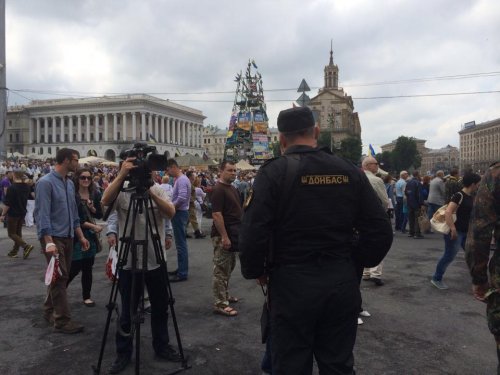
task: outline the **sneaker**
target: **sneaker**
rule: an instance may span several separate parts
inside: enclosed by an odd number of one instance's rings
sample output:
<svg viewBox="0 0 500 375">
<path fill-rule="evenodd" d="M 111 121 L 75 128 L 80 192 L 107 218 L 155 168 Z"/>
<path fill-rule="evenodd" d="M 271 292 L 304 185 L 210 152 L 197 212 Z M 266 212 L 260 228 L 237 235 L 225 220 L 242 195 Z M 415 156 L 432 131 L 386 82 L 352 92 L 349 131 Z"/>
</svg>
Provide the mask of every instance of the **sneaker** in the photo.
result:
<svg viewBox="0 0 500 375">
<path fill-rule="evenodd" d="M 357 325 L 361 325 L 364 324 L 363 320 L 362 319 L 358 317 L 357 324 Z"/>
<path fill-rule="evenodd" d="M 24 247 L 23 254 L 23 259 L 27 259 L 29 256 L 34 247 L 33 245 L 27 245 Z"/>
<path fill-rule="evenodd" d="M 417 239 L 423 239 L 424 237 L 424 236 L 420 234 L 421 235 L 415 235 L 414 238 Z"/>
<path fill-rule="evenodd" d="M 123 354 L 118 354 L 117 358 L 115 360 L 111 366 L 108 372 L 108 374 L 117 374 L 121 372 L 127 367 L 131 360 L 129 355 Z"/>
<path fill-rule="evenodd" d="M 156 352 L 156 357 L 162 359 L 167 360 L 173 362 L 178 362 L 182 361 L 182 359 L 180 355 L 171 345 L 167 345 L 166 348 L 160 351 Z"/>
<path fill-rule="evenodd" d="M 84 326 L 80 324 L 73 321 L 68 321 L 67 323 L 61 326 L 56 326 L 54 327 L 54 331 L 58 333 L 73 334 L 82 332 L 84 330 Z"/>
<path fill-rule="evenodd" d="M 11 251 L 7 254 L 9 256 L 7 257 L 14 258 L 18 258 L 18 252 L 13 250 Z"/>
<path fill-rule="evenodd" d="M 370 317 L 371 315 L 368 311 L 364 310 L 360 312 L 359 315 L 365 317 Z"/>
<path fill-rule="evenodd" d="M 441 290 L 445 290 L 448 289 L 448 286 L 441 281 L 436 280 L 432 279 L 430 280 L 431 284 L 435 286 L 437 288 Z"/>
</svg>

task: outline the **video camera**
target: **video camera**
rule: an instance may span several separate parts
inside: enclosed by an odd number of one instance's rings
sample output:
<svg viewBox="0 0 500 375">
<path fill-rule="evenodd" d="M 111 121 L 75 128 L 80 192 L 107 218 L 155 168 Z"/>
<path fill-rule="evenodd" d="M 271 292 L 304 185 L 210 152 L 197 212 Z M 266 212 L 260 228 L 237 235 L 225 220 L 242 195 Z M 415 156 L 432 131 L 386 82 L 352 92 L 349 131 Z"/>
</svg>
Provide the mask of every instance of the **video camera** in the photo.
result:
<svg viewBox="0 0 500 375">
<path fill-rule="evenodd" d="M 165 170 L 167 166 L 167 157 L 164 155 L 158 154 L 155 146 L 149 146 L 145 143 L 135 143 L 133 148 L 122 151 L 119 156 L 122 160 L 126 160 L 129 157 L 133 157 L 137 158 L 133 162 L 136 168 L 131 169 L 127 178 L 129 182 L 128 188 L 134 188 L 146 191 L 150 187 L 154 185 L 154 182 L 152 178 L 152 171 Z"/>
</svg>

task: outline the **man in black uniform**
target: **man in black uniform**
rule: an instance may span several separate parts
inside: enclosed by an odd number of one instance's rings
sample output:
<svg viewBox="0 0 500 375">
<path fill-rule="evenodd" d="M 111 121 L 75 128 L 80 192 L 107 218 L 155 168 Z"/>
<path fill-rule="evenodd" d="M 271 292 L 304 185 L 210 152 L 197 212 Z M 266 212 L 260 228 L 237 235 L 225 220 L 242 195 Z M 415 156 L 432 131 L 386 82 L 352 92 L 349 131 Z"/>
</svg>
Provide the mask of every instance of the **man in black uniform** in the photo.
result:
<svg viewBox="0 0 500 375">
<path fill-rule="evenodd" d="M 277 118 L 281 146 L 285 154 L 261 166 L 253 186 L 253 191 L 247 200 L 240 233 L 240 257 L 243 276 L 248 279 L 257 279 L 262 284 L 269 282 L 270 332 L 272 351 L 272 374 L 311 374 L 313 353 L 321 374 L 354 374 L 352 352 L 356 337 L 357 321 L 361 300 L 353 258 L 368 266 L 375 266 L 382 260 L 392 244 L 392 230 L 389 220 L 365 174 L 351 163 L 334 155 L 326 148 L 317 148 L 318 131 L 311 110 L 300 107 L 282 111 Z M 359 235 L 354 246 L 354 229 Z"/>
</svg>

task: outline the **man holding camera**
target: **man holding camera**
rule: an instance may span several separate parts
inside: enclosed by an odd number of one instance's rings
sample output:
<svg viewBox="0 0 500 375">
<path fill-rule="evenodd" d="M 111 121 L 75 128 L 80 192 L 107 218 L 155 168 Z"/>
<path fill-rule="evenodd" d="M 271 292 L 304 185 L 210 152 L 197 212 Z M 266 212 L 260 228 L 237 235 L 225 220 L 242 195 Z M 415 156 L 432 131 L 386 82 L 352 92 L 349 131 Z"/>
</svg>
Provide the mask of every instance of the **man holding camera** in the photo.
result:
<svg viewBox="0 0 500 375">
<path fill-rule="evenodd" d="M 153 347 L 157 357 L 175 362 L 181 361 L 181 357 L 169 343 L 169 339 L 167 323 L 168 315 L 168 291 L 162 275 L 162 270 L 156 256 L 153 239 L 149 238 L 146 254 L 137 252 L 137 260 L 135 267 L 141 269 L 143 262 L 143 256 L 147 256 L 147 268 L 144 278 L 151 304 L 151 328 L 153 340 Z M 121 296 L 121 305 L 120 328 L 116 334 L 116 341 L 117 357 L 109 370 L 109 374 L 116 374 L 124 370 L 129 363 L 132 355 L 133 347 L 132 336 L 128 335 L 131 330 L 131 311 L 136 311 L 143 291 L 140 276 L 135 279 L 136 285 L 132 285 L 133 280 L 131 271 L 133 254 L 129 253 L 126 265 L 120 270 L 119 279 L 119 289 Z M 145 209 L 143 213 L 138 213 L 134 223 L 128 223 L 127 233 L 121 233 L 121 237 L 130 236 L 133 232 L 135 240 L 143 240 L 146 234 L 146 215 L 149 215 L 151 223 L 157 222 L 161 243 L 165 242 L 164 218 L 172 218 L 175 213 L 175 207 L 168 199 L 165 191 L 159 185 L 155 184 L 149 188 L 148 193 L 153 202 L 152 212 Z M 124 230 L 132 192 L 119 191 L 132 169 L 136 168 L 134 163 L 135 157 L 128 157 L 122 164 L 118 175 L 104 192 L 101 202 L 104 207 L 114 204 L 118 218 L 118 227 L 120 231 Z M 137 295 L 132 295 L 131 290 L 135 290 Z M 143 250 L 140 246 L 136 251 Z"/>
</svg>

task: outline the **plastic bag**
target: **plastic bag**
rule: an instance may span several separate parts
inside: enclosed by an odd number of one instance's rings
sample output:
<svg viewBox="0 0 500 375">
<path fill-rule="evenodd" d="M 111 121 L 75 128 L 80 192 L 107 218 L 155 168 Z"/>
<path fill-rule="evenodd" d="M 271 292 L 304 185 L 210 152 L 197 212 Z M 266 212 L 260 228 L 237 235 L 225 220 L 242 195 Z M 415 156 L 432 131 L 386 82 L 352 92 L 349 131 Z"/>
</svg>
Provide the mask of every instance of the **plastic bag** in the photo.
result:
<svg viewBox="0 0 500 375">
<path fill-rule="evenodd" d="M 61 275 L 62 277 L 62 271 L 60 270 L 59 263 L 59 256 L 60 255 L 57 254 L 53 255 L 48 265 L 45 276 L 45 285 L 48 286 L 54 284 Z"/>
<path fill-rule="evenodd" d="M 112 281 L 116 280 L 117 279 L 116 275 L 116 271 L 118 260 L 118 255 L 115 246 L 111 246 L 109 252 L 108 257 L 106 263 L 105 272 L 108 278 Z"/>
</svg>

